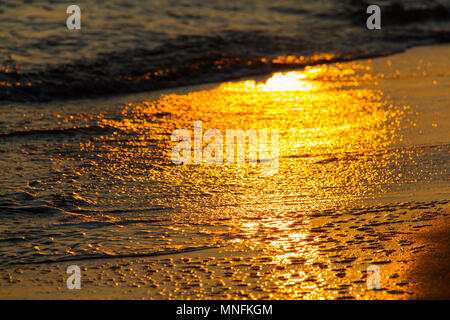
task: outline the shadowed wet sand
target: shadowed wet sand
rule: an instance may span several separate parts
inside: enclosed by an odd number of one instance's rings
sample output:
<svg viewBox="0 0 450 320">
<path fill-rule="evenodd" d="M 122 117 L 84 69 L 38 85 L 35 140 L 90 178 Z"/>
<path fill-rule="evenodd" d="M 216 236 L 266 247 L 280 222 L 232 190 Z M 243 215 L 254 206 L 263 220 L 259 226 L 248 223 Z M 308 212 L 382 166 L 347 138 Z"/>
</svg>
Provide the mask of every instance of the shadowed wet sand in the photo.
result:
<svg viewBox="0 0 450 320">
<path fill-rule="evenodd" d="M 414 240 L 416 244 L 425 246 L 428 249 L 420 255 L 412 266 L 411 270 L 406 277 L 412 282 L 418 283 L 415 292 L 415 298 L 420 299 L 439 299 L 446 300 L 450 299 L 450 236 L 449 217 L 447 216 L 438 220 L 433 228 L 426 228 L 414 236 Z"/>
</svg>

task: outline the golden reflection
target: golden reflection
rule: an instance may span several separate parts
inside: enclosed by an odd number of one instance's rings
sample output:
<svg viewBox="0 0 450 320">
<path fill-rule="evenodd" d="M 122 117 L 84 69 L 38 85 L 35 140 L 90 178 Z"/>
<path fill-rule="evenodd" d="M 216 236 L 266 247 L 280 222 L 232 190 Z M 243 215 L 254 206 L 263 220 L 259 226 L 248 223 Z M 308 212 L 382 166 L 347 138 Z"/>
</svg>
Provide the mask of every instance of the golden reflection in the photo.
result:
<svg viewBox="0 0 450 320">
<path fill-rule="evenodd" d="M 280 56 L 272 60 L 272 63 L 277 64 L 284 64 L 282 65 L 291 64 L 309 64 L 320 63 L 329 62 L 338 58 L 339 57 L 334 54 L 316 54 L 309 57 L 301 56 Z"/>
<path fill-rule="evenodd" d="M 228 128 L 280 129 L 280 161 L 282 181 L 302 189 L 302 194 L 319 194 L 325 202 L 346 201 L 373 191 L 375 185 L 389 182 L 390 176 L 384 172 L 382 177 L 375 168 L 378 164 L 370 160 L 370 156 L 389 146 L 396 136 L 401 117 L 407 108 L 394 106 L 386 102 L 381 91 L 360 86 L 368 77 L 365 69 L 357 65 L 336 64 L 332 66 L 315 66 L 299 72 L 277 73 L 264 82 L 252 80 L 223 84 L 215 88 L 184 94 L 165 95 L 156 100 L 124 106 L 121 117 L 100 119 L 102 125 L 115 128 L 116 132 L 110 136 L 99 139 L 103 147 L 111 151 L 108 155 L 118 168 L 126 165 L 128 170 L 141 163 L 140 170 L 144 171 L 153 166 L 145 166 L 144 159 L 156 159 L 162 163 L 170 163 L 170 153 L 175 143 L 169 139 L 173 129 L 184 128 L 193 133 L 193 120 L 202 120 L 203 132 L 212 128 L 225 132 Z M 240 166 L 230 167 L 225 165 L 221 167 L 204 166 L 219 175 L 226 166 L 227 173 L 246 174 Z M 172 174 L 182 174 L 184 167 L 173 169 Z M 301 185 L 293 178 L 303 180 Z M 329 187 L 341 190 L 335 193 Z M 251 165 L 244 170 L 253 170 Z M 123 175 L 122 171 L 118 170 L 117 175 Z"/>
<path fill-rule="evenodd" d="M 268 79 L 266 83 L 257 85 L 257 89 L 263 91 L 307 91 L 312 89 L 312 83 L 307 81 L 302 81 L 299 79 L 305 79 L 307 75 L 302 73 L 296 72 L 289 72 L 285 74 L 282 73 L 278 73 L 273 76 L 269 79 Z"/>
<path fill-rule="evenodd" d="M 228 217 L 239 235 L 227 242 L 237 246 L 248 246 L 255 250 L 260 250 L 271 257 L 275 268 L 264 279 L 277 284 L 279 297 L 287 294 L 291 297 L 315 298 L 334 297 L 343 289 L 326 287 L 330 279 L 344 272 L 338 267 L 333 268 L 325 250 L 332 250 L 333 239 L 309 220 L 308 215 L 339 205 L 346 205 L 387 189 L 395 180 L 395 164 L 397 155 L 383 153 L 395 139 L 400 121 L 407 107 L 390 105 L 381 91 L 361 84 L 371 83 L 373 77 L 365 67 L 357 64 L 337 64 L 310 67 L 300 71 L 275 74 L 266 80 L 249 80 L 222 84 L 215 88 L 183 94 L 162 95 L 158 100 L 125 105 L 119 116 L 100 119 L 101 125 L 113 128 L 114 134 L 85 143 L 84 150 L 104 149 L 107 159 L 96 159 L 108 165 L 92 166 L 88 170 L 106 170 L 115 179 L 111 190 L 129 188 L 123 184 L 130 177 L 143 183 L 154 182 L 163 189 L 138 190 L 150 196 L 155 191 L 171 195 L 164 204 L 164 199 L 158 198 L 159 204 L 182 207 L 190 217 L 213 224 L 214 218 Z M 175 144 L 169 138 L 174 129 L 184 128 L 193 133 L 193 123 L 196 119 L 203 121 L 203 131 L 213 128 L 223 132 L 227 129 L 280 129 L 280 171 L 274 177 L 262 177 L 255 173 L 260 170 L 253 165 L 229 165 L 171 166 L 170 153 Z M 354 252 L 341 250 L 344 260 L 352 261 Z M 216 231 L 215 238 L 219 239 L 225 232 Z M 353 229 L 347 230 L 351 242 Z M 319 249 L 317 242 L 326 244 Z M 284 267 L 291 266 L 288 273 Z"/>
<path fill-rule="evenodd" d="M 380 173 L 380 162 L 370 160 L 395 140 L 400 120 L 407 107 L 394 106 L 386 101 L 381 91 L 360 86 L 372 78 L 365 67 L 357 64 L 337 64 L 310 67 L 298 72 L 277 73 L 265 81 L 250 80 L 223 84 L 215 88 L 184 94 L 163 95 L 158 100 L 125 105 L 120 117 L 100 119 L 102 125 L 117 129 L 113 135 L 98 139 L 102 148 L 109 149 L 108 160 L 115 163 L 111 173 L 119 177 L 130 170 L 154 174 L 155 163 L 165 164 L 170 163 L 170 153 L 175 144 L 169 138 L 174 129 L 184 128 L 193 133 L 193 122 L 200 119 L 203 123 L 203 133 L 212 127 L 224 133 L 228 129 L 280 129 L 280 171 L 276 178 L 279 182 L 268 180 L 253 180 L 249 187 L 244 177 L 257 170 L 254 165 L 234 166 L 227 165 L 215 166 L 204 165 L 203 170 L 230 180 L 241 177 L 232 183 L 250 191 L 271 186 L 276 194 L 292 197 L 301 193 L 305 198 L 304 203 L 310 208 L 326 205 L 349 202 L 374 192 L 380 192 L 379 186 L 395 181 L 394 170 L 387 167 Z M 191 168 L 183 166 L 170 169 L 165 174 L 178 182 Z M 202 174 L 195 174 L 199 186 L 206 177 Z M 208 143 L 203 140 L 203 148 Z M 321 201 L 312 201 L 313 197 Z"/>
</svg>

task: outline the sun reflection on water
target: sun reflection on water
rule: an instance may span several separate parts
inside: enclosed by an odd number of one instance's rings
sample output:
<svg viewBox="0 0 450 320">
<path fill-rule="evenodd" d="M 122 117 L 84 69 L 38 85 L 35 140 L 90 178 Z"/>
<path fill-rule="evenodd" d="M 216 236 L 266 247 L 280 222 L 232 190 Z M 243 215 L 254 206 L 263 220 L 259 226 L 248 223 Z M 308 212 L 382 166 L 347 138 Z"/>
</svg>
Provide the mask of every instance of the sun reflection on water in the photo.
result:
<svg viewBox="0 0 450 320">
<path fill-rule="evenodd" d="M 111 176 L 111 192 L 125 192 L 134 200 L 133 205 L 142 205 L 141 200 L 150 197 L 155 204 L 177 207 L 192 220 L 204 221 L 219 228 L 226 217 L 235 230 L 229 242 L 236 245 L 247 245 L 271 255 L 273 264 L 281 267 L 267 277 L 278 283 L 279 290 L 287 292 L 292 296 L 317 297 L 333 296 L 332 292 L 324 291 L 323 286 L 331 271 L 323 266 L 331 263 L 312 243 L 322 236 L 313 232 L 309 214 L 332 207 L 357 201 L 377 192 L 393 181 L 391 175 L 395 170 L 395 155 L 387 155 L 383 152 L 396 138 L 399 120 L 407 108 L 390 105 L 381 91 L 359 86 L 370 78 L 362 67 L 336 64 L 332 66 L 318 66 L 299 71 L 275 74 L 265 81 L 248 80 L 223 84 L 211 89 L 183 94 L 162 95 L 159 99 L 123 106 L 120 117 L 100 119 L 101 125 L 114 128 L 114 133 L 107 137 L 101 137 L 87 143 L 81 148 L 102 150 L 104 158 L 94 160 L 102 163 L 84 170 L 103 170 L 102 176 Z M 193 133 L 193 120 L 203 121 L 203 132 L 214 127 L 224 133 L 228 129 L 268 128 L 280 130 L 280 171 L 275 177 L 260 177 L 256 165 L 234 165 L 172 166 L 170 160 L 170 153 L 175 144 L 169 138 L 174 129 L 185 128 Z M 295 265 L 299 267 L 296 272 L 283 275 L 283 265 Z M 220 242 L 220 232 L 210 232 Z"/>
<path fill-rule="evenodd" d="M 306 78 L 306 74 L 301 73 L 297 72 L 289 72 L 285 74 L 278 73 L 273 76 L 269 79 L 268 79 L 266 83 L 257 85 L 257 89 L 263 91 L 278 91 L 276 92 L 285 91 L 307 91 L 313 89 L 312 83 L 308 81 L 304 81 L 300 80 Z"/>
</svg>

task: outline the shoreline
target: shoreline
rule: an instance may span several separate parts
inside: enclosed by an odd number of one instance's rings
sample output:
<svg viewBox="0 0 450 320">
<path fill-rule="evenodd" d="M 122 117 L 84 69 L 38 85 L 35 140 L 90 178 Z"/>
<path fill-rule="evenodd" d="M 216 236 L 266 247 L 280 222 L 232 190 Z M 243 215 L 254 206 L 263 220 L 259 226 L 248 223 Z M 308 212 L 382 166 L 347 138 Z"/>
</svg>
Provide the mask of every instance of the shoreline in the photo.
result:
<svg viewBox="0 0 450 320">
<path fill-rule="evenodd" d="M 18 95 L 26 96 L 24 98 L 12 99 L 4 97 L 0 102 L 0 106 L 9 104 L 20 103 L 34 104 L 49 103 L 63 103 L 68 101 L 72 101 L 106 99 L 117 99 L 132 95 L 148 95 L 157 94 L 161 92 L 168 92 L 189 90 L 191 88 L 216 85 L 221 83 L 241 81 L 247 79 L 262 78 L 278 72 L 287 72 L 295 70 L 301 70 L 305 68 L 321 65 L 330 65 L 338 63 L 344 63 L 388 57 L 403 53 L 415 48 L 435 46 L 447 46 L 448 42 L 437 42 L 431 44 L 427 43 L 409 44 L 402 48 L 393 50 L 388 53 L 363 54 L 358 56 L 349 58 L 344 56 L 339 58 L 329 58 L 326 53 L 323 58 L 314 58 L 309 63 L 261 64 L 261 70 L 252 70 L 248 71 L 244 74 L 240 71 L 237 75 L 233 73 L 222 75 L 221 79 L 219 73 L 217 79 L 207 79 L 180 84 L 170 84 L 169 80 L 163 80 L 169 84 L 165 85 L 161 85 L 154 88 L 145 87 L 136 89 L 131 88 L 129 89 L 124 88 L 122 91 L 118 92 L 116 90 L 104 91 L 100 94 L 92 93 L 85 95 L 78 95 L 64 92 L 64 91 L 73 89 L 67 88 L 60 92 L 47 96 L 35 98 L 35 94 L 28 94 L 26 92 L 19 92 Z M 22 90 L 21 86 L 15 89 Z M 214 78 L 214 73 L 209 77 Z"/>
</svg>

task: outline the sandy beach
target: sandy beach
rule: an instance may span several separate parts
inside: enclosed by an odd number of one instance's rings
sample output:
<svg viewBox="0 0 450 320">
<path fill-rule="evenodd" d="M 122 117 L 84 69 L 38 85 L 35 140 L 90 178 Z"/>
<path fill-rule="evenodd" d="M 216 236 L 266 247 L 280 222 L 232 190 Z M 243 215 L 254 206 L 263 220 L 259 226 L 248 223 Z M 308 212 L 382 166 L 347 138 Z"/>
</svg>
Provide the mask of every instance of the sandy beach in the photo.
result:
<svg viewBox="0 0 450 320">
<path fill-rule="evenodd" d="M 5 157 L 0 163 L 7 178 L 25 192 L 0 199 L 8 214 L 19 208 L 28 208 L 30 215 L 23 218 L 30 227 L 14 234 L 5 234 L 6 230 L 15 230 L 14 221 L 3 224 L 0 229 L 4 234 L 2 253 L 7 262 L 1 268 L 0 299 L 449 299 L 449 216 L 450 212 L 449 155 L 450 111 L 448 101 L 450 85 L 449 45 L 417 47 L 391 56 L 315 66 L 229 82 L 207 84 L 162 91 L 74 101 L 38 103 L 31 106 L 43 122 L 56 103 L 62 127 L 77 120 L 82 134 L 63 131 L 59 141 L 46 140 L 44 155 L 51 163 L 48 181 L 31 178 L 44 172 L 31 142 L 20 142 L 24 134 L 4 134 L 1 139 L 11 139 L 0 147 Z M 172 147 L 169 134 L 178 127 L 193 130 L 193 120 L 202 120 L 205 128 L 216 128 L 225 132 L 226 128 L 280 128 L 280 167 L 277 175 L 260 177 L 260 165 L 172 165 L 169 160 Z M 68 290 L 66 268 L 75 264 L 81 268 L 81 290 Z M 380 267 L 381 289 L 369 290 L 366 284 L 368 266 Z M 42 219 L 42 228 L 49 233 L 38 239 L 30 219 Z M 19 171 L 13 161 L 21 151 L 28 160 Z M 11 117 L 21 115 L 21 106 L 10 107 Z M 64 197 L 54 198 L 55 187 L 65 190 Z M 88 130 L 94 136 L 87 139 L 82 136 Z M 135 212 L 133 217 L 126 217 L 122 212 Z"/>
</svg>

